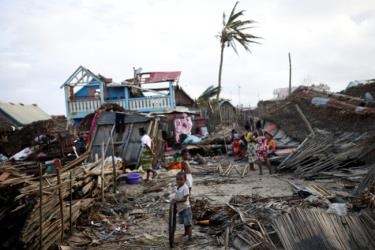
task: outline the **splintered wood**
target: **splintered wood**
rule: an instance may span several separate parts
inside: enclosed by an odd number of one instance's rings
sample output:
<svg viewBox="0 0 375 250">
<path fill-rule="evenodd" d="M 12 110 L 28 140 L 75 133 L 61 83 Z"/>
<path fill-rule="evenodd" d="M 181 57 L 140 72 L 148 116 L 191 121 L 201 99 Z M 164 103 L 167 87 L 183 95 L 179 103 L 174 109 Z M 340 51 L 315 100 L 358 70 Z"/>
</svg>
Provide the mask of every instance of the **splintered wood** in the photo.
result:
<svg viewBox="0 0 375 250">
<path fill-rule="evenodd" d="M 323 212 L 316 209 L 305 209 L 295 208 L 289 213 L 284 214 L 275 219 L 273 225 L 285 249 L 292 250 L 339 249 L 375 249 L 375 219 L 365 211 L 360 215 L 354 215 L 340 216 Z"/>
<path fill-rule="evenodd" d="M 296 150 L 296 151 L 290 154 L 277 168 L 280 171 L 294 171 L 294 173 L 301 177 L 314 177 L 325 171 L 330 171 L 358 164 L 358 161 L 364 158 L 367 154 L 375 149 L 375 145 L 372 145 L 364 139 L 365 135 L 357 136 L 351 133 L 345 134 L 337 138 L 330 134 L 318 133 L 316 135 L 305 139 Z"/>
<path fill-rule="evenodd" d="M 95 174 L 100 166 L 98 162 L 82 165 L 79 164 L 89 155 L 85 154 L 79 158 L 68 164 L 63 167 L 58 175 L 53 174 L 45 175 L 40 178 L 24 174 L 15 167 L 8 165 L 0 166 L 0 173 L 8 172 L 12 174 L 5 180 L 0 183 L 1 198 L 5 199 L 6 203 L 0 205 L 0 220 L 2 228 L 7 228 L 6 235 L 2 235 L 7 239 L 0 243 L 0 248 L 16 247 L 20 249 L 48 249 L 55 243 L 63 240 L 63 234 L 78 218 L 84 210 L 92 206 L 96 200 L 92 197 L 96 197 L 100 192 L 98 185 L 98 174 Z M 112 163 L 107 163 L 104 169 L 111 169 L 105 173 L 105 182 L 108 188 L 112 180 Z"/>
</svg>

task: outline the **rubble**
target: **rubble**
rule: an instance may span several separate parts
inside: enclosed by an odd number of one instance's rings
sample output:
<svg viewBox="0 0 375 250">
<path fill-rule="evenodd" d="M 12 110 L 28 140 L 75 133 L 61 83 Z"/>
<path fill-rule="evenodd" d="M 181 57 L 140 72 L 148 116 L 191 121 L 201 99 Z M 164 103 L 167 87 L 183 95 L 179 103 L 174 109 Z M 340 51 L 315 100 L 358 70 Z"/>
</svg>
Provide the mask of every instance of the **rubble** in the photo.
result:
<svg viewBox="0 0 375 250">
<path fill-rule="evenodd" d="M 374 108 L 369 108 L 365 110 L 359 105 L 364 101 L 360 98 L 325 92 L 312 87 L 300 86 L 289 96 L 285 100 L 265 101 L 259 103 L 255 113 L 259 117 L 268 121 L 272 121 L 285 131 L 287 135 L 302 142 L 309 134 L 295 107 L 295 103 L 299 106 L 309 122 L 314 129 L 324 130 L 334 135 L 339 135 L 346 132 L 359 134 L 368 133 L 373 137 L 375 129 L 373 121 L 375 118 Z M 314 102 L 319 100 L 313 98 L 323 98 L 321 102 Z"/>
<path fill-rule="evenodd" d="M 88 156 L 88 152 L 74 161 L 64 166 L 61 172 L 61 179 L 59 182 L 59 174 L 43 174 L 46 169 L 39 164 L 40 172 L 43 176 L 35 177 L 25 173 L 15 165 L 1 165 L 0 170 L 2 176 L 7 173 L 7 177 L 0 182 L 0 188 L 2 191 L 2 197 L 5 201 L 1 206 L 2 212 L 0 218 L 2 231 L 9 234 L 8 240 L 2 243 L 2 247 L 19 247 L 23 248 L 34 249 L 42 245 L 41 249 L 47 249 L 57 241 L 60 237 L 61 226 L 59 217 L 59 206 L 62 205 L 63 209 L 64 230 L 68 229 L 70 224 L 74 223 L 83 211 L 93 205 L 95 200 L 94 198 L 99 192 L 99 186 L 98 178 L 99 174 L 95 174 L 92 170 L 98 166 L 99 162 L 84 165 L 80 165 Z M 104 182 L 108 188 L 112 176 L 107 176 Z M 11 224 L 7 223 L 9 219 L 13 220 Z M 62 193 L 60 200 L 57 193 Z M 42 229 L 39 228 L 42 223 Z"/>
<path fill-rule="evenodd" d="M 20 129 L 7 133 L 6 140 L 1 143 L 0 150 L 6 155 L 10 157 L 27 147 L 38 145 L 39 147 L 37 151 L 28 158 L 32 160 L 41 152 L 45 153 L 49 159 L 65 156 L 72 151 L 72 146 L 74 145 L 72 133 L 67 128 L 67 121 L 65 117 L 61 116 L 57 116 L 47 120 L 37 121 L 26 125 Z M 43 136 L 43 140 L 38 140 L 39 136 Z"/>
<path fill-rule="evenodd" d="M 337 137 L 323 131 L 324 132 L 319 132 L 314 136 L 309 136 L 299 145 L 297 149 L 293 152 L 278 165 L 277 169 L 280 171 L 294 171 L 295 174 L 301 177 L 310 178 L 314 177 L 325 171 L 329 171 L 356 166 L 363 164 L 366 157 L 369 153 L 375 150 L 375 144 L 364 134 L 358 136 L 352 133 L 344 134 Z"/>
<path fill-rule="evenodd" d="M 216 249 L 222 247 L 226 249 L 358 249 L 375 247 L 373 239 L 375 196 L 373 155 L 375 151 L 375 136 L 373 128 L 374 111 L 372 106 L 361 107 L 362 98 L 338 94 L 329 93 L 308 87 L 300 87 L 284 100 L 262 102 L 256 111 L 245 112 L 248 116 L 230 114 L 207 135 L 199 134 L 203 141 L 186 145 L 168 143 L 172 137 L 175 142 L 176 134 L 170 130 L 169 124 L 176 119 L 186 119 L 190 134 L 195 123 L 193 117 L 181 114 L 166 122 L 161 114 L 144 114 L 126 110 L 115 104 L 108 103 L 92 114 L 86 115 L 78 129 L 79 136 L 89 134 L 82 151 L 75 148 L 73 130 L 68 130 L 66 118 L 55 118 L 30 124 L 10 135 L 8 139 L 13 146 L 9 148 L 8 156 L 0 166 L 0 230 L 5 240 L 0 243 L 0 248 L 21 249 L 48 249 L 58 245 L 63 248 L 82 249 L 90 248 L 103 249 L 112 247 L 165 249 L 169 247 L 168 236 L 173 236 L 172 245 L 178 249 Z M 193 170 L 194 184 L 190 198 L 194 221 L 193 240 L 186 244 L 182 238 L 182 228 L 178 226 L 168 234 L 168 224 L 171 201 L 175 184 L 175 176 L 181 169 L 181 148 L 187 149 L 191 155 L 190 164 Z M 277 142 L 277 150 L 270 160 L 277 173 L 260 175 L 250 167 L 243 142 L 240 158 L 232 158 L 231 140 L 233 128 L 241 137 L 245 130 L 238 118 L 258 132 L 268 132 Z M 142 127 L 153 140 L 154 164 L 159 174 L 157 178 L 147 182 L 143 180 L 143 171 L 138 169 L 141 147 L 138 129 Z M 260 168 L 257 160 L 255 167 Z M 59 167 L 60 159 L 63 166 Z"/>
<path fill-rule="evenodd" d="M 289 213 L 284 214 L 280 216 L 274 221 L 273 225 L 285 249 L 372 249 L 375 247 L 374 232 L 375 221 L 369 213 L 365 212 L 359 215 L 351 215 L 341 216 L 333 214 L 328 214 L 315 209 L 305 209 L 295 208 Z"/>
</svg>

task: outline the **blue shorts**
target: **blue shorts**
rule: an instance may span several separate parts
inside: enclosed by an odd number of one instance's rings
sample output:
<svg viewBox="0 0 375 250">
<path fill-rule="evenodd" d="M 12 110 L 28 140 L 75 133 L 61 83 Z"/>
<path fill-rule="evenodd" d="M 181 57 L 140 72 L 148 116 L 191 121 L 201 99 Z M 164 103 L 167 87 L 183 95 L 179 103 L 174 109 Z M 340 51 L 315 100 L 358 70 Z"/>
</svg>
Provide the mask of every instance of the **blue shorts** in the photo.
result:
<svg viewBox="0 0 375 250">
<path fill-rule="evenodd" d="M 186 226 L 191 226 L 192 224 L 192 212 L 191 207 L 190 207 L 183 210 L 178 213 L 179 223 L 180 224 L 184 224 Z"/>
</svg>

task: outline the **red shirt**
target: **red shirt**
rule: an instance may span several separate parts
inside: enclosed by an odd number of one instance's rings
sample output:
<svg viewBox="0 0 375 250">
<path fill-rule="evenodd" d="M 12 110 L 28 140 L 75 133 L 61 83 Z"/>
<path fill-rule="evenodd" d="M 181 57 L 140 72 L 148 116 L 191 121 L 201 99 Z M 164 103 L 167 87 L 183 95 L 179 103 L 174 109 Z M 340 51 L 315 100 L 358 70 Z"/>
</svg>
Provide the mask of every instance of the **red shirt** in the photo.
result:
<svg viewBox="0 0 375 250">
<path fill-rule="evenodd" d="M 271 140 L 268 140 L 267 144 L 269 148 L 270 151 L 275 152 L 276 150 L 276 143 L 273 139 L 269 139 Z"/>
</svg>

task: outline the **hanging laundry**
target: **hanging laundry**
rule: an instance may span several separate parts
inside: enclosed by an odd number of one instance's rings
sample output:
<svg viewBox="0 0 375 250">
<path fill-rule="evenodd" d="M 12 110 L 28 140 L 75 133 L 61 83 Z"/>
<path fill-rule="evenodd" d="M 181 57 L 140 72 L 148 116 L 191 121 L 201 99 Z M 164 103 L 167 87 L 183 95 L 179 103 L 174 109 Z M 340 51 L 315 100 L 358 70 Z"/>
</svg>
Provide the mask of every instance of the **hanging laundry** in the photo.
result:
<svg viewBox="0 0 375 250">
<path fill-rule="evenodd" d="M 187 114 L 183 114 L 183 118 L 177 119 L 174 120 L 175 129 L 176 135 L 176 142 L 180 142 L 180 135 L 182 134 L 191 135 L 191 130 L 193 125 L 192 123 L 191 116 L 190 118 Z"/>
</svg>

